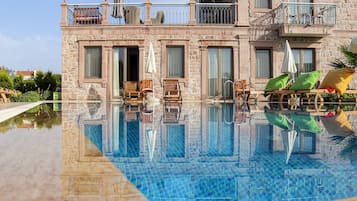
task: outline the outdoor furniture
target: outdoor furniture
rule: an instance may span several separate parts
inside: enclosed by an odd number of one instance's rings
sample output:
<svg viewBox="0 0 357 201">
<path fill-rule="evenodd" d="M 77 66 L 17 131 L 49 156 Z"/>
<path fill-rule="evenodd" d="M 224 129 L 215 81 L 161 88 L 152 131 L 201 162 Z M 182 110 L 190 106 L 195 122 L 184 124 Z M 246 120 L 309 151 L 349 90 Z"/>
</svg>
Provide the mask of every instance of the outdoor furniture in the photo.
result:
<svg viewBox="0 0 357 201">
<path fill-rule="evenodd" d="M 144 97 L 144 93 L 145 94 L 149 92 L 153 92 L 153 81 L 151 80 L 144 80 L 140 81 L 140 91 Z"/>
<path fill-rule="evenodd" d="M 125 6 L 124 13 L 125 23 L 128 24 L 142 24 L 142 22 L 140 18 L 140 8 L 135 6 L 127 6 L 126 8 Z"/>
<path fill-rule="evenodd" d="M 141 93 L 138 89 L 137 86 L 137 82 L 133 81 L 124 81 L 123 83 L 124 93 L 124 97 L 125 99 L 129 98 L 129 99 L 133 98 L 137 98 L 141 97 Z"/>
<path fill-rule="evenodd" d="M 248 101 L 250 94 L 250 88 L 248 84 L 247 85 L 247 80 L 239 80 L 241 81 L 236 81 L 234 85 L 235 92 L 235 96 L 236 100 L 238 100 L 242 99 L 244 101 Z"/>
<path fill-rule="evenodd" d="M 165 103 L 164 105 L 163 122 L 164 123 L 178 123 L 180 119 L 181 109 L 181 103 Z"/>
<path fill-rule="evenodd" d="M 177 79 L 164 79 L 163 82 L 163 97 L 164 101 L 182 101 L 181 92 L 179 82 Z"/>
<path fill-rule="evenodd" d="M 164 11 L 158 11 L 156 17 L 157 18 L 152 18 L 152 23 L 153 25 L 162 24 L 164 23 Z"/>
<path fill-rule="evenodd" d="M 101 24 L 102 22 L 102 15 L 100 12 L 99 7 L 75 7 L 73 11 L 73 16 L 74 24 Z"/>
</svg>

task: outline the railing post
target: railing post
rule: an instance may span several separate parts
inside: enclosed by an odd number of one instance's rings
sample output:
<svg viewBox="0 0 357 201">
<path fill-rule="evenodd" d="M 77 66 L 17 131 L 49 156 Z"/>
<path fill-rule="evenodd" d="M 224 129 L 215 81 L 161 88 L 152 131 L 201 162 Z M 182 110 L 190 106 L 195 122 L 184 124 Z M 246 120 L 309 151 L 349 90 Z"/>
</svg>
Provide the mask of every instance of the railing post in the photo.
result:
<svg viewBox="0 0 357 201">
<path fill-rule="evenodd" d="M 68 24 L 68 12 L 67 3 L 65 0 L 61 5 L 61 15 L 62 13 L 61 20 L 61 26 L 67 26 Z"/>
<path fill-rule="evenodd" d="M 150 0 L 145 0 L 145 4 L 144 2 L 145 5 L 146 13 L 145 17 L 146 15 L 145 22 L 144 21 L 145 25 L 150 25 L 152 24 L 151 17 L 151 10 L 152 4 Z"/>
<path fill-rule="evenodd" d="M 106 1 L 102 2 L 103 13 L 102 24 L 108 24 L 108 9 L 109 5 L 107 1 L 108 0 L 104 0 Z"/>
<path fill-rule="evenodd" d="M 190 0 L 189 4 L 190 8 L 190 17 L 189 24 L 192 25 L 196 24 L 196 1 L 194 0 Z"/>
<path fill-rule="evenodd" d="M 248 14 L 249 8 L 248 1 L 244 0 L 243 1 L 241 0 L 240 1 L 236 0 L 235 3 L 235 5 L 238 11 L 237 12 L 237 17 L 235 23 L 236 26 L 249 26 L 249 21 Z"/>
</svg>

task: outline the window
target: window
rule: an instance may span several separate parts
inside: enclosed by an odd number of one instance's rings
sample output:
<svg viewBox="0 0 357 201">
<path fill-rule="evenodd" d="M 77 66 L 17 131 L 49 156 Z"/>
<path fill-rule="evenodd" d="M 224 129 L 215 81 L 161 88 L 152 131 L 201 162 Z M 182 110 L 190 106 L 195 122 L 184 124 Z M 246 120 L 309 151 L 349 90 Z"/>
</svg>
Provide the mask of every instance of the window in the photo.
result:
<svg viewBox="0 0 357 201">
<path fill-rule="evenodd" d="M 184 78 L 184 47 L 182 46 L 170 46 L 172 47 L 167 47 L 167 77 L 170 78 Z"/>
<path fill-rule="evenodd" d="M 271 49 L 256 49 L 256 78 L 268 78 L 272 77 L 272 58 Z"/>
<path fill-rule="evenodd" d="M 102 76 L 102 51 L 101 47 L 85 47 L 85 78 L 101 78 Z"/>
<path fill-rule="evenodd" d="M 316 70 L 314 62 L 314 49 L 294 49 L 296 48 L 292 49 L 297 69 L 297 73 L 299 74 L 302 72 L 310 72 Z"/>
<path fill-rule="evenodd" d="M 270 9 L 272 8 L 272 4 L 271 0 L 255 0 L 255 8 L 263 8 Z"/>
<path fill-rule="evenodd" d="M 171 157 L 185 157 L 185 125 L 169 125 L 165 128 L 167 128 L 167 148 L 166 157 L 170 158 Z"/>
<path fill-rule="evenodd" d="M 255 149 L 255 154 L 268 153 L 272 152 L 273 150 L 273 127 L 272 125 L 264 124 L 256 124 L 255 127 L 256 136 Z"/>
<path fill-rule="evenodd" d="M 94 157 L 97 156 L 102 156 L 103 149 L 102 148 L 102 125 L 100 124 L 90 125 L 92 124 L 86 125 L 84 125 L 85 141 L 85 155 L 88 156 Z"/>
</svg>

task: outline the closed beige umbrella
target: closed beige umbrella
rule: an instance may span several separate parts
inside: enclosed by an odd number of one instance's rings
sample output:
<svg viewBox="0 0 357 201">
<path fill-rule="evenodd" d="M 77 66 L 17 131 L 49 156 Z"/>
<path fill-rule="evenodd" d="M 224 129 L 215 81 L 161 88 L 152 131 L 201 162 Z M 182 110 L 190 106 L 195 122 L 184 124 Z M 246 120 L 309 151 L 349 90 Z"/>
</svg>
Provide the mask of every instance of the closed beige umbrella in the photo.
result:
<svg viewBox="0 0 357 201">
<path fill-rule="evenodd" d="M 124 9 L 123 2 L 124 4 L 123 0 L 114 0 L 113 10 L 112 15 L 114 18 L 123 18 L 124 16 Z"/>
<path fill-rule="evenodd" d="M 293 81 L 294 79 L 294 75 L 297 71 L 297 69 L 295 63 L 294 56 L 290 47 L 288 40 L 286 40 L 285 48 L 284 53 L 284 59 L 282 65 L 281 72 L 283 73 L 287 73 L 291 75 Z"/>
</svg>

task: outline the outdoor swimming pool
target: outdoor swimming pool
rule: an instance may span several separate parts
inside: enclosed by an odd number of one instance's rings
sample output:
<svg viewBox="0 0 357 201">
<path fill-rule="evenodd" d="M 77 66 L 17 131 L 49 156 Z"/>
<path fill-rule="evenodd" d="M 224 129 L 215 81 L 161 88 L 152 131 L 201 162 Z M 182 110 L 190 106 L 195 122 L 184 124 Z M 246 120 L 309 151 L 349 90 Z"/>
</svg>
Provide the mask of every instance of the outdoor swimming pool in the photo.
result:
<svg viewBox="0 0 357 201">
<path fill-rule="evenodd" d="M 72 103 L 42 105 L 0 124 L 0 177 L 0 200 L 168 200 L 330 200 L 357 197 L 357 137 L 354 132 L 357 128 L 357 112 L 350 111 L 354 106 L 344 106 L 340 108 L 333 106 L 324 107 L 320 112 L 309 112 L 307 108 L 302 111 L 282 111 L 262 106 L 239 106 L 232 104 L 203 104 L 199 103 L 159 105 L 146 107 L 104 103 L 73 104 Z"/>
</svg>

